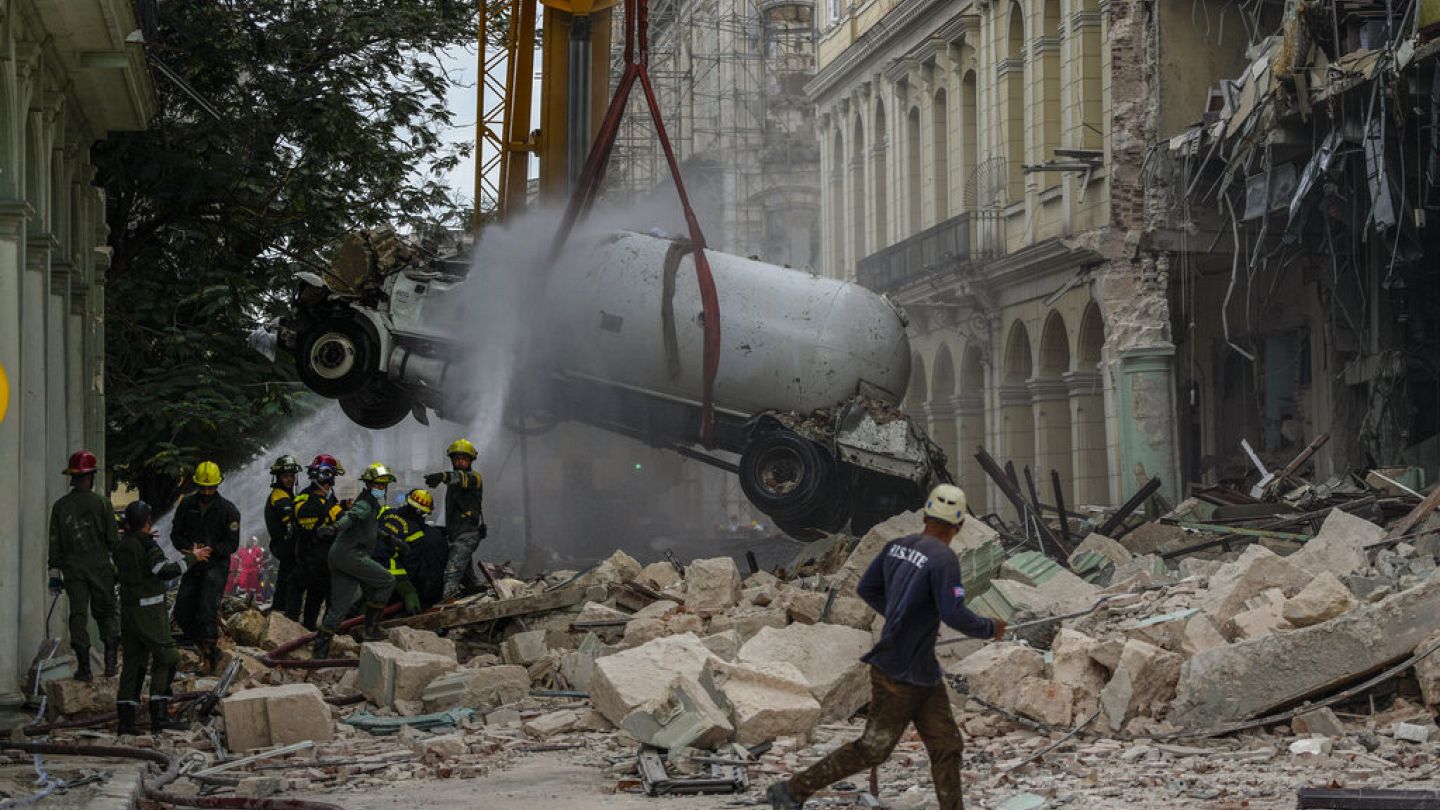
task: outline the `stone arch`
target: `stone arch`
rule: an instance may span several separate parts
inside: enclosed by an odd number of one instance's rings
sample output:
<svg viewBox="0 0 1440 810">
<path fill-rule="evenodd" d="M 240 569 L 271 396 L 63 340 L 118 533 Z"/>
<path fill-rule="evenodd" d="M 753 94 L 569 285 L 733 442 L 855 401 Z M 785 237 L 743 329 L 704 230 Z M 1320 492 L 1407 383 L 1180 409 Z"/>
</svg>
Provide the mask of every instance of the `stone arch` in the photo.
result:
<svg viewBox="0 0 1440 810">
<path fill-rule="evenodd" d="M 1101 362 L 1104 342 L 1104 324 L 1098 305 L 1091 300 L 1082 314 L 1077 343 L 1077 370 L 1086 372 L 1096 370 Z"/>
<path fill-rule="evenodd" d="M 934 186 L 934 221 L 938 223 L 950 217 L 950 195 L 949 154 L 950 148 L 948 99 L 946 89 L 941 86 L 934 94 L 932 106 L 932 148 L 933 159 L 932 174 Z"/>
<path fill-rule="evenodd" d="M 1073 420 L 1075 496 L 1078 503 L 1105 504 L 1112 502 L 1109 462 L 1109 442 L 1103 392 L 1102 352 L 1104 343 L 1104 322 L 1098 305 L 1092 301 L 1087 306 L 1081 317 L 1077 341 L 1075 371 L 1068 377 Z"/>
<path fill-rule="evenodd" d="M 1004 358 L 1004 381 L 1006 385 L 1024 384 L 1033 374 L 1033 357 L 1028 330 L 1023 321 L 1017 319 L 1012 324 L 1007 334 Z"/>
<path fill-rule="evenodd" d="M 1073 501 L 1075 497 L 1071 402 L 1065 376 L 1070 370 L 1070 344 L 1068 330 L 1060 312 L 1051 312 L 1042 327 L 1037 377 L 1029 382 L 1035 420 L 1036 478 L 1049 481 L 1051 470 L 1058 472 L 1068 503 Z"/>
<path fill-rule="evenodd" d="M 931 437 L 947 455 L 951 471 L 956 469 L 955 460 L 960 456 L 960 450 L 956 407 L 956 371 L 950 347 L 942 342 L 935 354 L 930 377 L 928 408 Z"/>
<path fill-rule="evenodd" d="M 930 397 L 935 401 L 948 400 L 956 395 L 956 374 L 952 354 L 948 346 L 942 343 L 937 352 L 932 367 L 933 371 L 930 377 Z"/>
<path fill-rule="evenodd" d="M 921 118 L 919 106 L 915 105 L 909 110 L 906 120 L 906 160 L 907 217 L 908 235 L 919 232 L 923 228 L 922 206 Z"/>
<path fill-rule="evenodd" d="M 1033 467 L 1035 460 L 1035 421 L 1028 381 L 1033 375 L 1033 357 L 1029 333 L 1023 321 L 1016 319 L 1008 330 L 1004 353 L 1003 382 L 999 389 L 1001 448 L 1001 459 L 1012 461 L 1017 471 L 1028 465 Z M 1021 519 L 1020 514 L 1013 514 L 1017 520 Z"/>
<path fill-rule="evenodd" d="M 865 136 L 862 117 L 857 113 L 853 121 L 853 136 L 851 145 L 852 203 L 852 234 L 853 246 L 852 250 L 853 262 L 857 263 L 867 255 L 866 228 L 867 220 L 865 211 L 866 207 L 865 160 Z"/>
<path fill-rule="evenodd" d="M 972 509 L 977 515 L 989 512 L 988 481 L 983 469 L 974 457 L 977 447 L 986 444 L 985 412 L 986 406 L 985 361 L 983 351 L 977 345 L 968 345 L 962 356 L 958 382 L 957 409 L 958 439 L 958 458 L 952 461 L 952 467 L 960 476 L 961 486 L 965 488 Z"/>
<path fill-rule="evenodd" d="M 875 247 L 877 251 L 890 245 L 887 198 L 889 187 L 887 176 L 888 147 L 889 141 L 884 100 L 876 98 L 875 119 L 873 134 L 873 175 L 875 234 Z"/>
<path fill-rule="evenodd" d="M 924 362 L 919 353 L 912 354 L 910 381 L 904 401 L 905 409 L 912 414 L 918 416 L 921 408 L 929 401 L 929 390 Z"/>
<path fill-rule="evenodd" d="M 1057 378 L 1071 370 L 1069 333 L 1062 315 L 1057 311 L 1048 316 L 1042 329 L 1039 356 L 1039 376 Z"/>
</svg>

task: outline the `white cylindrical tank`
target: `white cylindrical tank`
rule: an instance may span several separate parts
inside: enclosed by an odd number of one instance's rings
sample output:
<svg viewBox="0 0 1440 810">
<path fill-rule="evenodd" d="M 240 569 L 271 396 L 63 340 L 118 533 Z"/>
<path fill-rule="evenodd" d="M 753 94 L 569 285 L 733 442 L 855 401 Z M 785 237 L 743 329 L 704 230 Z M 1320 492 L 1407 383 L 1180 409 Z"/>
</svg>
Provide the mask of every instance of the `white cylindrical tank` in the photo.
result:
<svg viewBox="0 0 1440 810">
<path fill-rule="evenodd" d="M 901 316 L 886 300 L 862 286 L 707 250 L 717 290 L 721 320 L 721 355 L 715 386 L 716 407 L 748 414 L 769 409 L 806 412 L 840 403 L 864 390 L 896 403 L 908 386 L 911 352 Z M 665 272 L 672 240 L 630 232 L 621 232 L 572 243 L 566 264 L 554 269 L 547 292 L 549 321 L 536 324 L 538 335 L 553 337 L 549 367 L 694 402 L 702 398 L 703 312 L 692 254 L 686 251 L 670 262 L 674 272 Z"/>
</svg>

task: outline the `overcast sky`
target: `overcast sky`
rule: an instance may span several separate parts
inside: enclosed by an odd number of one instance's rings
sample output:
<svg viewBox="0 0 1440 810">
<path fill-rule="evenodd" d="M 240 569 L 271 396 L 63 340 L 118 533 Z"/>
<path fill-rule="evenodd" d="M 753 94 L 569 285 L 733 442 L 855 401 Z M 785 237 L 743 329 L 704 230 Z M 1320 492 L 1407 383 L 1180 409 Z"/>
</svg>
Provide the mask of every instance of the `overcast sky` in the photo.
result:
<svg viewBox="0 0 1440 810">
<path fill-rule="evenodd" d="M 454 114 L 455 126 L 443 136 L 447 141 L 455 143 L 473 143 L 476 137 L 478 116 L 476 93 L 478 70 L 475 47 L 455 48 L 443 53 L 441 61 L 447 71 L 458 84 L 450 89 L 448 96 L 448 106 Z M 449 175 L 450 185 L 459 191 L 466 200 L 474 199 L 474 160 L 473 156 L 462 161 Z M 538 81 L 539 57 L 538 52 L 535 61 L 537 71 L 532 96 L 538 102 L 539 92 Z M 538 109 L 533 109 L 531 119 L 531 131 L 539 126 Z M 532 156 L 531 165 L 531 175 L 536 171 L 536 162 Z M 487 104 L 495 104 L 497 99 L 487 99 Z"/>
</svg>

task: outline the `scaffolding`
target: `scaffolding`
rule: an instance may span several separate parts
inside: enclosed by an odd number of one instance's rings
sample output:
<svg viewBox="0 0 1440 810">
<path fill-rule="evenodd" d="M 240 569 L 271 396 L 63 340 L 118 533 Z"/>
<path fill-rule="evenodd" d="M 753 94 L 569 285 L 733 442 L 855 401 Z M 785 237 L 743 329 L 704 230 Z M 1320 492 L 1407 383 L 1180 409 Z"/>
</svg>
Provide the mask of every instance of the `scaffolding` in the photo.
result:
<svg viewBox="0 0 1440 810">
<path fill-rule="evenodd" d="M 818 199 L 812 199 L 818 186 L 819 163 L 812 109 L 803 95 L 803 86 L 815 73 L 810 0 L 654 0 L 650 7 L 650 72 L 662 114 L 710 243 L 717 250 L 804 266 L 814 262 L 808 243 L 818 238 Z M 667 169 L 644 104 L 632 104 L 624 117 L 607 174 L 606 198 L 617 204 L 641 204 L 668 185 Z M 804 229 L 807 216 L 817 224 L 798 251 L 794 229 Z M 622 64 L 618 48 L 611 56 L 616 71 Z M 775 217 L 777 208 L 791 212 L 788 219 Z"/>
</svg>

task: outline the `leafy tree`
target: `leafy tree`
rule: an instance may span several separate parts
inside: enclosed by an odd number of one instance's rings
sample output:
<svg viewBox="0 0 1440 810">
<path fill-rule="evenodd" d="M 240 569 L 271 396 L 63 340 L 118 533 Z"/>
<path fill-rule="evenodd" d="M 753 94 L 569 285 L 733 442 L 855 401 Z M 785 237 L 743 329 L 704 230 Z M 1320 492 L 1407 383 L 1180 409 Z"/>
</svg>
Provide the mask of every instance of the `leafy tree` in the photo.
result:
<svg viewBox="0 0 1440 810">
<path fill-rule="evenodd" d="M 439 51 L 474 41 L 475 0 L 167 0 L 158 5 L 158 28 L 148 37 L 160 110 L 147 131 L 115 135 L 95 149 L 98 183 L 106 188 L 112 262 L 107 275 L 107 390 L 110 462 L 154 504 L 172 500 L 178 475 L 208 457 L 229 468 L 245 461 L 296 412 L 314 403 L 296 381 L 289 357 L 272 364 L 245 344 L 250 331 L 284 311 L 293 273 L 303 264 L 320 265 L 344 231 L 389 222 L 402 226 L 464 223 L 467 217 L 440 176 L 461 157 L 441 136 L 452 120 L 444 95 L 454 83 L 441 66 Z M 183 78 L 183 84 L 162 77 L 164 67 Z"/>
</svg>

